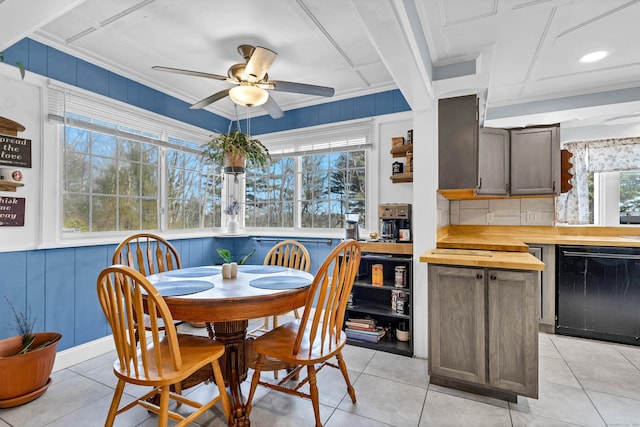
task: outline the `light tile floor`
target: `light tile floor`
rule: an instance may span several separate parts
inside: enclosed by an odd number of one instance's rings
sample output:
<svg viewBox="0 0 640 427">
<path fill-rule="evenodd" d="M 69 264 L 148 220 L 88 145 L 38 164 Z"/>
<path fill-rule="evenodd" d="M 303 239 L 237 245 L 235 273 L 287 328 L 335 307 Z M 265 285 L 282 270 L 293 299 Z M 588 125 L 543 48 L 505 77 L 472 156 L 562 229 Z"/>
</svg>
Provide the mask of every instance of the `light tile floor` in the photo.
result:
<svg viewBox="0 0 640 427">
<path fill-rule="evenodd" d="M 338 370 L 328 368 L 321 371 L 318 376 L 321 404 L 321 416 L 326 427 L 431 426 L 627 426 L 640 426 L 640 347 L 628 346 L 541 333 L 539 337 L 540 369 L 540 387 L 539 400 L 519 397 L 517 405 L 429 384 L 426 360 L 400 356 L 348 345 L 344 353 L 358 401 L 356 405 L 351 403 Z M 43 396 L 30 403 L 16 408 L 0 409 L 0 427 L 103 426 L 116 381 L 111 369 L 115 354 L 110 352 L 53 374 L 53 384 Z M 254 401 L 251 423 L 255 427 L 290 426 L 313 426 L 313 413 L 310 401 L 259 388 Z M 155 426 L 157 418 L 141 408 L 135 408 L 116 418 L 117 426 Z M 198 425 L 224 427 L 220 407 L 198 418 Z M 202 385 L 187 391 L 195 399 L 215 392 L 212 385 Z M 125 392 L 139 391 L 127 386 Z M 248 393 L 248 381 L 242 387 Z"/>
</svg>

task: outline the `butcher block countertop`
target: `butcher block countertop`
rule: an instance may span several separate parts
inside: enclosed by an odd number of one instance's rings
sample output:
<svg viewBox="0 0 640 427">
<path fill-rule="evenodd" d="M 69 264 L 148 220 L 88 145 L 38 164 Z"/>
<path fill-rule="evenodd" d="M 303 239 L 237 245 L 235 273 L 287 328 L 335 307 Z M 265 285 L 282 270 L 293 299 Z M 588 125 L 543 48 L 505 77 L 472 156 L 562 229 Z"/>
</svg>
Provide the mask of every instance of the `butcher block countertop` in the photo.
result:
<svg viewBox="0 0 640 427">
<path fill-rule="evenodd" d="M 524 270 L 536 270 L 541 271 L 545 269 L 545 264 L 527 252 L 486 251 L 482 250 L 456 249 L 440 249 L 436 248 L 427 251 L 420 256 L 420 261 L 428 263 L 439 264 L 463 266 L 482 267 Z"/>
<path fill-rule="evenodd" d="M 427 251 L 419 257 L 421 262 L 450 265 L 529 270 L 544 270 L 544 264 L 528 252 L 528 244 L 574 245 L 581 246 L 607 246 L 640 247 L 640 228 L 636 227 L 561 226 L 492 226 L 470 225 L 450 225 L 438 229 L 436 248 Z"/>
<path fill-rule="evenodd" d="M 437 243 L 437 248 L 471 249 L 499 251 L 528 252 L 528 244 L 578 245 L 583 246 L 613 246 L 640 247 L 640 227 L 609 227 L 587 226 L 509 226 L 449 225 L 438 230 Z"/>
</svg>

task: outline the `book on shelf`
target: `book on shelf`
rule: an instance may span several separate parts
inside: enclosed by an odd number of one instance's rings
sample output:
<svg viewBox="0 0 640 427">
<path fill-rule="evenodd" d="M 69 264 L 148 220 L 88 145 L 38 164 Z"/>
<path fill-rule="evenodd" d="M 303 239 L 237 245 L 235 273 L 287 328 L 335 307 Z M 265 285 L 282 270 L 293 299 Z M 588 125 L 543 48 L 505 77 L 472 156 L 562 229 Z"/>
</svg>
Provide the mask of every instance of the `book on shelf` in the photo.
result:
<svg viewBox="0 0 640 427">
<path fill-rule="evenodd" d="M 384 331 L 385 332 L 383 328 L 377 328 L 371 331 L 359 329 L 350 328 L 346 327 L 348 328 L 345 328 L 345 332 L 349 332 L 365 334 L 370 335 L 376 335 L 381 336 L 379 335 L 384 335 Z"/>
<path fill-rule="evenodd" d="M 348 338 L 360 340 L 370 342 L 376 343 L 385 335 L 386 331 L 384 328 L 379 328 L 375 331 L 368 331 L 356 330 L 348 328 L 345 328 L 345 333 Z"/>
<path fill-rule="evenodd" d="M 375 327 L 371 327 L 363 326 L 356 324 L 346 324 L 345 322 L 345 327 L 349 329 L 360 331 L 375 331 L 378 329 Z"/>
<path fill-rule="evenodd" d="M 364 327 L 374 327 L 374 329 L 377 325 L 377 321 L 375 319 L 369 318 L 350 318 L 344 322 L 347 325 L 354 325 Z"/>
<path fill-rule="evenodd" d="M 376 329 L 376 325 L 375 321 L 372 323 L 364 323 L 348 320 L 346 321 L 345 322 L 345 326 L 349 328 L 355 329 L 366 330 L 370 330 L 375 331 Z"/>
</svg>

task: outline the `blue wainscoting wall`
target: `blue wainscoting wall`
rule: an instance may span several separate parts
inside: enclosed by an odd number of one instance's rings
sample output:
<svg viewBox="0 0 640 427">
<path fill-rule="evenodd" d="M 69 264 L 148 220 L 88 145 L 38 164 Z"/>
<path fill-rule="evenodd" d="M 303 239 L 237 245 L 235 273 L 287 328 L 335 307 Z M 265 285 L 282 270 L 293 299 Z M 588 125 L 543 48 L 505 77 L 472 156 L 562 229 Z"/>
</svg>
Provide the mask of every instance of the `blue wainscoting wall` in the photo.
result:
<svg viewBox="0 0 640 427">
<path fill-rule="evenodd" d="M 0 295 L 3 299 L 0 303 L 0 339 L 17 334 L 13 314 L 4 297 L 8 298 L 19 313 L 30 311 L 36 321 L 34 331 L 55 331 L 64 335 L 57 349 L 62 350 L 106 336 L 110 331 L 98 302 L 96 294 L 96 279 L 101 270 L 111 264 L 112 255 L 117 244 L 82 247 L 20 251 L 0 253 Z M 279 240 L 287 238 L 261 237 L 250 237 L 220 238 L 205 238 L 170 240 L 179 252 L 184 267 L 218 264 L 222 262 L 216 251 L 218 247 L 229 249 L 237 260 L 256 248 L 248 263 L 261 264 L 269 249 Z M 309 252 L 312 260 L 311 272 L 315 273 L 329 252 L 339 243 L 339 239 L 316 239 L 310 238 L 301 240 Z"/>
</svg>

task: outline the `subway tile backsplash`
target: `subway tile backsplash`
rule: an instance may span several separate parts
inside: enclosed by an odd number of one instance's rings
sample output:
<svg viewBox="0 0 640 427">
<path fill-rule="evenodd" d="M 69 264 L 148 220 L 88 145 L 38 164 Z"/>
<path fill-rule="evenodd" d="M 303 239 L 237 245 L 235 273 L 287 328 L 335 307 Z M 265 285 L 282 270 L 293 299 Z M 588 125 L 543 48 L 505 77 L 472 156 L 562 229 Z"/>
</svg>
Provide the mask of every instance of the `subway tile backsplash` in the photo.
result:
<svg viewBox="0 0 640 427">
<path fill-rule="evenodd" d="M 554 226 L 555 221 L 555 198 L 500 199 L 449 201 L 439 194 L 437 204 L 438 214 L 438 227 L 450 224 L 459 225 L 534 225 Z"/>
</svg>

